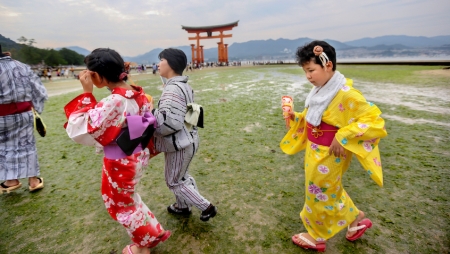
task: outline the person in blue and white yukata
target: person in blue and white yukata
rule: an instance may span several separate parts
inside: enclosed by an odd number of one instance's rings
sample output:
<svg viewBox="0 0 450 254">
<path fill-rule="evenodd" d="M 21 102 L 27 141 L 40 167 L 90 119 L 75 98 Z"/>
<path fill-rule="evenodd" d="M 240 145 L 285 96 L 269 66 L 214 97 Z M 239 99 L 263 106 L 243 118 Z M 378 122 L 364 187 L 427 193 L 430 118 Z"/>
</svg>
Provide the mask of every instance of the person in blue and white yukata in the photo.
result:
<svg viewBox="0 0 450 254">
<path fill-rule="evenodd" d="M 34 118 L 32 108 L 34 108 L 38 113 L 42 113 L 44 106 L 44 102 L 48 97 L 46 89 L 37 75 L 33 72 L 29 66 L 11 58 L 11 56 L 8 52 L 2 53 L 0 45 L 0 183 L 0 193 L 7 193 L 19 189 L 22 185 L 19 179 L 28 178 L 29 191 L 33 192 L 42 189 L 44 185 L 43 177 L 39 177 L 40 171 L 34 134 Z"/>
</svg>

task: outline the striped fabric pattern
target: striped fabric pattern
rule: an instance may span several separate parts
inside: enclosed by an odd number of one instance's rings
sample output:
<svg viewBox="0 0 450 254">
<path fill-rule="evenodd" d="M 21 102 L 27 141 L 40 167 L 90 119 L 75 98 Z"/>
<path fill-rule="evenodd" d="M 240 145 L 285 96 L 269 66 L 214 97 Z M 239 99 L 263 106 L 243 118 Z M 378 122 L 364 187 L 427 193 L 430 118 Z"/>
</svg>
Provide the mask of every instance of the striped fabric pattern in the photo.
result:
<svg viewBox="0 0 450 254">
<path fill-rule="evenodd" d="M 39 77 L 33 72 L 29 66 L 18 61 L 14 60 L 9 57 L 2 57 L 0 60 L 0 104 L 7 104 L 17 102 L 22 102 L 31 101 L 36 111 L 40 114 L 42 113 L 44 106 L 44 101 L 48 99 L 47 92 Z"/>
<path fill-rule="evenodd" d="M 173 152 L 178 151 L 188 146 L 194 142 L 193 138 L 191 134 L 184 123 L 185 116 L 187 111 L 187 103 L 194 103 L 194 96 L 193 91 L 187 82 L 189 77 L 185 76 L 177 76 L 168 80 L 164 88 L 160 99 L 158 103 L 158 109 L 153 110 L 153 113 L 157 120 L 158 126 L 155 131 L 155 146 L 158 151 L 163 152 Z"/>
<path fill-rule="evenodd" d="M 40 173 L 38 161 L 34 134 L 33 117 L 32 111 L 17 114 L 4 116 L 0 117 L 0 181 L 38 176 Z M 48 98 L 46 90 L 39 78 L 31 69 L 29 66 L 8 57 L 2 57 L 0 60 L 0 104 L 6 104 L 18 102 L 32 101 L 34 107 L 38 113 L 42 113 L 44 106 L 44 101 Z"/>
<path fill-rule="evenodd" d="M 200 194 L 194 178 L 189 173 L 189 166 L 194 156 L 198 150 L 199 142 L 197 131 L 193 130 L 194 143 L 179 151 L 165 153 L 165 177 L 166 183 L 169 188 L 174 194 L 176 198 L 176 203 L 178 208 L 190 208 L 194 206 L 203 211 L 207 209 L 210 204 L 210 202 Z"/>
</svg>

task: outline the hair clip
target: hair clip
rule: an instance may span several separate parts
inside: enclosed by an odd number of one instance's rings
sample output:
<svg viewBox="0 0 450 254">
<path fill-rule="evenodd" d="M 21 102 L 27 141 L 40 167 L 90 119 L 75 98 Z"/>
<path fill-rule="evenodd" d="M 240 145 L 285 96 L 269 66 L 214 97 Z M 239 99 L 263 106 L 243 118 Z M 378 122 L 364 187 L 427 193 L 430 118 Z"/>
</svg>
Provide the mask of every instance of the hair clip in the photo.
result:
<svg viewBox="0 0 450 254">
<path fill-rule="evenodd" d="M 317 45 L 317 46 L 314 47 L 313 52 L 315 55 L 316 57 L 317 55 L 322 63 L 323 67 L 325 67 L 327 62 L 329 61 L 329 59 L 324 51 L 322 47 Z"/>
<path fill-rule="evenodd" d="M 123 80 L 127 75 L 127 73 L 126 72 L 122 72 L 119 76 L 119 80 Z"/>
</svg>

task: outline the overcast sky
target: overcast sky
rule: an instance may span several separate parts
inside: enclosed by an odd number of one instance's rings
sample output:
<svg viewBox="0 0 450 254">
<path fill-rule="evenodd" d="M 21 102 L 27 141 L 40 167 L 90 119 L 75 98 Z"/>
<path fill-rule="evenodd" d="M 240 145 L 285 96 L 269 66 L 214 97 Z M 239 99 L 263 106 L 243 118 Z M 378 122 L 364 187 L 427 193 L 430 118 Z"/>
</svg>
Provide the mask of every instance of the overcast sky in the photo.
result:
<svg viewBox="0 0 450 254">
<path fill-rule="evenodd" d="M 90 50 L 100 47 L 109 47 L 126 56 L 134 56 L 145 53 L 155 48 L 188 45 L 194 42 L 188 40 L 188 33 L 181 29 L 181 25 L 190 26 L 205 26 L 229 23 L 239 20 L 239 25 L 232 30 L 233 37 L 225 39 L 225 43 L 242 42 L 253 40 L 260 40 L 284 38 L 291 39 L 306 37 L 317 39 L 333 39 L 343 42 L 356 39 L 389 35 L 431 36 L 450 35 L 450 0 L 263 0 L 172 0 L 32 0 L 0 0 L 0 34 L 15 41 L 22 36 L 35 39 L 38 48 L 54 48 L 68 46 L 78 46 Z M 202 40 L 205 49 L 217 46 L 217 39 Z"/>
</svg>

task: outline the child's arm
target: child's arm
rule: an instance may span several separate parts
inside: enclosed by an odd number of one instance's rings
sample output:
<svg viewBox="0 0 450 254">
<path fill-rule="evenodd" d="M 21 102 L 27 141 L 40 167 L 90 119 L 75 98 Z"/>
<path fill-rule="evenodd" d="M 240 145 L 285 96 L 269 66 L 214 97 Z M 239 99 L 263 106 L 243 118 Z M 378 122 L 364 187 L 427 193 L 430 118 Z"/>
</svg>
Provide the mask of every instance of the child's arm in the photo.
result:
<svg viewBox="0 0 450 254">
<path fill-rule="evenodd" d="M 280 143 L 280 147 L 283 152 L 291 155 L 296 153 L 306 148 L 307 134 L 305 117 L 306 113 L 306 108 L 302 113 L 297 112 L 293 112 L 293 114 L 290 114 L 290 129 Z"/>
<path fill-rule="evenodd" d="M 65 110 L 68 120 L 66 127 L 66 131 L 69 137 L 78 143 L 91 146 L 95 145 L 97 142 L 104 146 L 115 140 L 120 132 L 125 119 L 125 109 L 128 102 L 126 99 L 119 95 L 114 94 L 109 96 L 98 103 L 97 104 L 92 94 L 88 93 L 84 93 L 76 98 L 66 105 Z"/>
<path fill-rule="evenodd" d="M 336 141 L 344 148 L 353 152 L 360 156 L 365 156 L 378 144 L 379 140 L 387 135 L 385 128 L 385 121 L 380 117 L 381 112 L 377 106 L 370 102 L 367 102 L 363 96 L 356 90 L 353 90 L 348 92 L 346 96 L 343 99 L 343 104 L 345 108 L 349 113 L 351 117 L 349 117 L 349 124 L 340 128 L 335 136 Z M 332 152 L 340 153 L 336 143 Z"/>
<path fill-rule="evenodd" d="M 156 134 L 160 136 L 166 136 L 176 132 L 182 129 L 184 125 L 184 119 L 187 111 L 186 104 L 186 100 L 183 93 L 180 88 L 176 85 L 167 85 L 165 90 L 161 96 L 159 104 L 159 108 L 153 110 L 153 114 L 157 120 L 158 126 L 155 131 Z"/>
<path fill-rule="evenodd" d="M 332 155 L 332 154 L 336 157 L 340 157 L 345 155 L 345 150 L 344 148 L 335 137 L 332 142 L 329 148 L 329 154 Z"/>
</svg>

